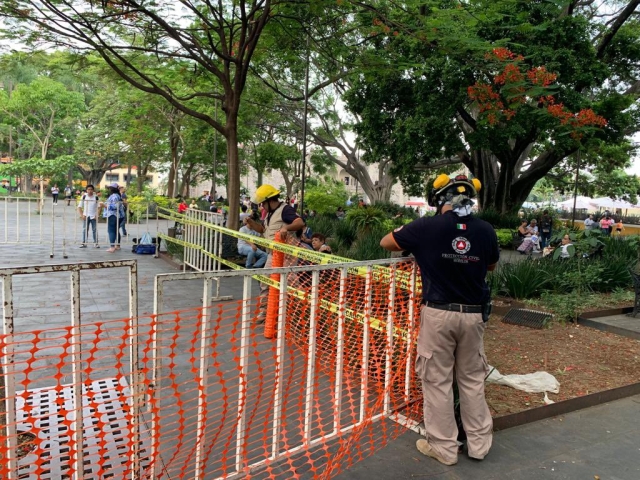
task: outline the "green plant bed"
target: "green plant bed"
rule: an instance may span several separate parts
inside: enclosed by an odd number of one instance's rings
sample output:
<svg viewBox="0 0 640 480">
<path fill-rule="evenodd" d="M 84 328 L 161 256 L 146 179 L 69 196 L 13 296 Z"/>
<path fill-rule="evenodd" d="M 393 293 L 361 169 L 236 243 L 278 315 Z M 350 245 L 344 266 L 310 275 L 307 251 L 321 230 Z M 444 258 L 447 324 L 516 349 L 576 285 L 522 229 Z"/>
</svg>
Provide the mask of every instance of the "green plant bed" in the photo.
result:
<svg viewBox="0 0 640 480">
<path fill-rule="evenodd" d="M 635 296 L 634 290 L 618 288 L 609 293 L 594 293 L 579 295 L 574 293 L 568 294 L 564 294 L 544 293 L 538 298 L 527 300 L 526 303 L 528 308 L 547 311 L 554 314 L 554 320 L 564 323 L 569 321 L 573 321 L 583 312 L 596 309 L 603 309 L 624 306 L 629 306 L 633 303 Z"/>
</svg>

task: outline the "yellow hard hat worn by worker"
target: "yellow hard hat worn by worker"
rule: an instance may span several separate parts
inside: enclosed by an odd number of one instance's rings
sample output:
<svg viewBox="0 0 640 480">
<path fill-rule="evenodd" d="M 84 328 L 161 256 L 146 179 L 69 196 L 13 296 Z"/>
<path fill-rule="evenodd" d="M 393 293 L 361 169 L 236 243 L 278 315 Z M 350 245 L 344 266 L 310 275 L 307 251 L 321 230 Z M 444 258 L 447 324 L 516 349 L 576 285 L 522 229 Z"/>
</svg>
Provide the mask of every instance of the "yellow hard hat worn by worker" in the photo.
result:
<svg viewBox="0 0 640 480">
<path fill-rule="evenodd" d="M 280 195 L 280 191 L 271 185 L 265 184 L 259 187 L 256 191 L 252 202 L 256 204 L 260 204 L 265 201 L 271 198 L 277 197 Z"/>
<path fill-rule="evenodd" d="M 478 192 L 481 188 L 481 182 L 477 179 L 470 180 L 464 175 L 459 175 L 452 179 L 447 174 L 440 174 L 435 180 L 433 184 L 433 188 L 429 194 L 428 200 L 429 206 L 439 207 L 446 202 L 452 202 L 456 204 L 473 204 L 470 199 L 475 198 Z"/>
</svg>

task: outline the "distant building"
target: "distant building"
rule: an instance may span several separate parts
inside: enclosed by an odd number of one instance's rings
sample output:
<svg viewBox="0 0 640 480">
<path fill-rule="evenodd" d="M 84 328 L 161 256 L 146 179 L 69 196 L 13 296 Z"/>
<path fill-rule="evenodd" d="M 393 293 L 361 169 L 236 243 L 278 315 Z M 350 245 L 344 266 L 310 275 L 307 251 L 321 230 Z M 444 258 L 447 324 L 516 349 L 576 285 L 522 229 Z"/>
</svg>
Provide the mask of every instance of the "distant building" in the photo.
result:
<svg viewBox="0 0 640 480">
<path fill-rule="evenodd" d="M 106 172 L 99 183 L 99 188 L 102 189 L 113 183 L 117 183 L 120 185 L 126 185 L 128 179 L 129 181 L 131 185 L 137 185 L 137 166 L 131 166 L 131 177 L 129 180 L 128 178 L 129 172 L 127 166 L 122 166 Z M 157 172 L 150 169 L 147 173 L 145 180 L 145 185 L 152 188 L 160 190 L 161 182 L 160 176 Z"/>
</svg>

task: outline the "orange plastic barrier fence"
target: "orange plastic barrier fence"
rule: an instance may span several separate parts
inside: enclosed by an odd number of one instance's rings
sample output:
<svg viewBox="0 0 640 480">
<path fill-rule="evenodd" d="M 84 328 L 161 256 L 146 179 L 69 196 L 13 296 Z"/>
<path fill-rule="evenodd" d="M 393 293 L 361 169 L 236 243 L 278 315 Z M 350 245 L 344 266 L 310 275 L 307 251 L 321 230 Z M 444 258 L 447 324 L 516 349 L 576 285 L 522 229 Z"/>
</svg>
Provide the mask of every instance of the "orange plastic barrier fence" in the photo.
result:
<svg viewBox="0 0 640 480">
<path fill-rule="evenodd" d="M 208 480 L 246 474 L 253 478 L 329 478 L 380 448 L 406 429 L 397 421 L 397 414 L 420 418 L 419 390 L 413 373 L 414 341 L 417 335 L 418 297 L 394 284 L 394 272 L 412 272 L 413 262 L 390 265 L 391 277 L 377 280 L 370 267 L 366 275 L 349 274 L 346 265 L 287 274 L 286 316 L 275 323 L 276 339 L 264 339 L 262 327 L 254 323 L 256 296 L 215 304 L 207 308 L 188 309 L 137 319 L 137 329 L 130 328 L 131 319 L 84 324 L 78 333 L 69 328 L 52 328 L 0 336 L 0 350 L 14 352 L 13 363 L 3 354 L 0 378 L 15 381 L 15 397 L 8 397 L 0 383 L 0 403 L 14 407 L 17 438 L 8 438 L 8 415 L 0 414 L 0 479 L 18 478 L 5 461 L 9 455 L 17 455 L 19 479 L 60 479 L 75 475 L 80 464 L 86 478 L 200 478 Z M 71 350 L 81 350 L 82 400 L 73 397 Z M 132 348 L 139 353 L 137 374 L 129 375 Z M 237 272 L 236 276 L 222 279 L 226 282 L 251 282 L 250 276 Z M 84 427 L 81 436 L 75 432 L 75 418 L 81 413 Z M 287 257 L 284 265 L 303 262 Z M 136 418 L 136 406 L 142 413 Z"/>
</svg>

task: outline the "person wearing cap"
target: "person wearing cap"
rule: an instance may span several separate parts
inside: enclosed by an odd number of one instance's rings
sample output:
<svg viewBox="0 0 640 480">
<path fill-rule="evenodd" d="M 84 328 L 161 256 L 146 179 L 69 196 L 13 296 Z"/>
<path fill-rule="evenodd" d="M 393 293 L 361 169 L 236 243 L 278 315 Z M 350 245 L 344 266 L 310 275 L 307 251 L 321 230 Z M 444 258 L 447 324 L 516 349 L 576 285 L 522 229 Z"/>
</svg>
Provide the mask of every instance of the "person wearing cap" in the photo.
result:
<svg viewBox="0 0 640 480">
<path fill-rule="evenodd" d="M 436 216 L 420 218 L 391 232 L 381 240 L 380 245 L 389 251 L 407 251 L 413 254 L 420 269 L 422 280 L 422 302 L 419 334 L 417 344 L 416 372 L 422 384 L 426 438 L 418 440 L 416 446 L 420 452 L 446 465 L 457 464 L 458 448 L 457 440 L 466 438 L 469 457 L 482 461 L 492 446 L 492 419 L 484 396 L 484 379 L 490 373 L 483 346 L 483 334 L 490 310 L 490 290 L 485 279 L 487 271 L 494 270 L 499 259 L 499 248 L 495 231 L 489 223 L 475 217 L 471 213 L 474 198 L 481 186 L 478 180 L 470 180 L 461 175 L 452 180 L 445 174 L 437 177 L 429 196 L 429 205 L 437 207 Z M 459 391 L 460 411 L 464 432 L 459 432 L 456 421 L 453 390 L 454 372 Z"/>
<path fill-rule="evenodd" d="M 259 233 L 263 234 L 264 238 L 273 241 L 277 232 L 280 232 L 281 240 L 286 241 L 287 233 L 298 231 L 305 227 L 305 223 L 292 207 L 279 199 L 280 191 L 271 185 L 266 184 L 259 187 L 256 191 L 252 201 L 256 204 L 263 208 L 266 213 L 263 223 L 257 221 L 253 218 L 247 217 L 247 225 L 253 230 Z M 260 283 L 260 296 L 258 300 L 259 312 L 257 322 L 262 323 L 266 317 L 266 303 L 268 291 L 268 285 Z M 269 249 L 267 260 L 264 266 L 266 268 L 270 268 L 272 263 L 272 253 Z"/>
<path fill-rule="evenodd" d="M 106 201 L 100 205 L 105 208 L 105 213 L 107 220 L 107 228 L 110 245 L 110 248 L 106 250 L 109 254 L 120 249 L 120 239 L 119 224 L 124 217 L 124 210 L 119 191 L 119 187 L 117 183 L 114 183 L 108 186 L 109 196 Z"/>
</svg>

